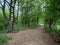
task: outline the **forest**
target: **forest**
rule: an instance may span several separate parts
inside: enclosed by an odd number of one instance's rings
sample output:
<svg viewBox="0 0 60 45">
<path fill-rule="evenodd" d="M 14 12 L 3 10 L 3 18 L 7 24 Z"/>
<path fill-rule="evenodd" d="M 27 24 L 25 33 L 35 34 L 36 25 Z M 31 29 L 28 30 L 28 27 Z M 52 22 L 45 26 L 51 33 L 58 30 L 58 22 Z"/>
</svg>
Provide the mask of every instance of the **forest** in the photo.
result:
<svg viewBox="0 0 60 45">
<path fill-rule="evenodd" d="M 40 38 L 43 34 L 46 34 L 46 33 L 50 36 L 50 38 L 52 38 L 51 40 L 54 40 L 53 42 L 55 42 L 55 43 L 60 43 L 60 0 L 0 0 L 0 45 L 9 45 L 9 43 L 7 44 L 7 43 L 9 40 L 13 40 L 14 39 L 14 37 L 11 37 L 13 36 L 16 35 L 16 37 L 18 37 L 19 39 L 18 40 L 20 40 L 20 38 L 23 38 L 21 36 L 23 36 L 23 34 L 25 34 L 25 32 L 24 33 L 21 32 L 26 31 L 26 35 L 28 35 L 30 32 L 28 33 L 28 31 L 30 31 L 31 30 L 31 34 L 30 35 L 34 34 L 32 37 L 35 35 L 36 38 L 36 35 L 39 35 L 34 33 L 36 31 L 36 33 L 39 33 L 39 30 L 41 34 L 40 34 Z M 13 44 L 13 42 L 10 45 L 29 45 L 29 44 L 20 44 L 21 42 L 19 42 L 19 44 L 15 44 L 15 43 Z M 18 35 L 18 33 L 20 34 L 20 33 L 22 33 L 21 35 Z M 35 45 L 35 44 L 30 44 L 30 45 Z M 45 45 L 45 44 L 40 44 L 40 45 Z M 55 44 L 50 44 L 50 45 L 55 45 Z M 43 30 L 43 32 L 41 31 L 40 30 Z M 44 36 L 44 37 L 47 36 L 47 35 Z M 46 44 L 46 45 L 49 45 L 49 44 Z M 47 41 L 48 43 L 49 41 Z M 36 45 L 38 45 L 37 43 Z M 58 44 L 56 44 L 56 45 L 58 45 Z M 9 35 L 12 35 L 12 36 Z M 44 27 L 42 28 L 42 27 Z M 18 43 L 18 41 L 17 42 Z M 17 33 L 17 34 L 16 33 Z M 17 36 L 18 35 L 18 36 Z M 38 36 L 37 36 L 38 37 Z M 45 39 L 45 38 L 44 39 Z M 51 41 L 50 41 L 51 42 Z M 23 42 L 24 43 L 24 42 Z M 33 43 L 33 42 L 32 42 Z M 43 42 L 44 43 L 44 42 Z"/>
</svg>

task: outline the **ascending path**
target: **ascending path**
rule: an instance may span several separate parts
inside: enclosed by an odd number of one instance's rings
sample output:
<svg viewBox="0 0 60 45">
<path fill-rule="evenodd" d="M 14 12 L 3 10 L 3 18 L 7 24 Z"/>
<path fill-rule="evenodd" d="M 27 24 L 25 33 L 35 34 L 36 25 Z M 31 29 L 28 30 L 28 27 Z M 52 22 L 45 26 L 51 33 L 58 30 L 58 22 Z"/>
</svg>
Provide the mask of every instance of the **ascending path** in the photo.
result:
<svg viewBox="0 0 60 45">
<path fill-rule="evenodd" d="M 13 39 L 9 41 L 8 41 L 7 45 L 59 45 L 55 42 L 54 41 L 48 34 L 47 34 L 43 32 L 43 26 L 41 26 L 35 29 L 30 29 L 22 31 L 20 31 L 17 33 L 7 34 L 10 35 L 11 35 Z"/>
</svg>

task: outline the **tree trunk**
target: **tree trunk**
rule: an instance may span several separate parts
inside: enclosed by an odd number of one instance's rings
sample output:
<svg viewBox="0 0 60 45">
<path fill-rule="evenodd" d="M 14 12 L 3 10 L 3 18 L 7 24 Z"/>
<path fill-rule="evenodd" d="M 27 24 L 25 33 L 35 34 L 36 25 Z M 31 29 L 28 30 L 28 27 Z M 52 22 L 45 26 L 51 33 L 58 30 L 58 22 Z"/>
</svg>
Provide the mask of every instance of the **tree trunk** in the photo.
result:
<svg viewBox="0 0 60 45">
<path fill-rule="evenodd" d="M 2 1 L 4 2 L 2 9 L 4 18 L 5 18 L 6 29 L 8 33 L 10 31 L 9 24 L 9 20 L 5 13 L 5 1 L 7 0 Z"/>
</svg>

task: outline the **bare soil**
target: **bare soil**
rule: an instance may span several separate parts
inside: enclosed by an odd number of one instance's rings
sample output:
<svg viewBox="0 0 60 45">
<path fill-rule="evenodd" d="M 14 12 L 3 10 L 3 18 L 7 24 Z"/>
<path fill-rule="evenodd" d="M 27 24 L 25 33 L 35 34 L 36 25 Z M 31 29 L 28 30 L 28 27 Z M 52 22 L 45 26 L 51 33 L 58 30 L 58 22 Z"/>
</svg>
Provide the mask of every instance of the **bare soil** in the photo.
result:
<svg viewBox="0 0 60 45">
<path fill-rule="evenodd" d="M 10 33 L 7 35 L 11 35 L 13 39 L 8 41 L 7 44 L 8 45 L 60 45 L 54 41 L 47 33 L 44 33 L 43 29 L 44 31 L 44 27 L 42 26 L 37 27 L 39 28 L 34 29 L 30 29 L 22 31 L 20 31 L 17 33 Z"/>
</svg>

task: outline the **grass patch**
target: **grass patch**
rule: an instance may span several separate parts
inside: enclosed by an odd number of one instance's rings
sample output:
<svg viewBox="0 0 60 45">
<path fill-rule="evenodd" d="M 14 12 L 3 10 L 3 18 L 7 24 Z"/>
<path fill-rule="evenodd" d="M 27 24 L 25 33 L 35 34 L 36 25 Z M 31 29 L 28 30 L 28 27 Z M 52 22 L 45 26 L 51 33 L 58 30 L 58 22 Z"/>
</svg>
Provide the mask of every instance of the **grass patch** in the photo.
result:
<svg viewBox="0 0 60 45">
<path fill-rule="evenodd" d="M 10 37 L 10 36 L 0 33 L 0 45 L 6 45 L 7 41 L 13 38 Z"/>
</svg>

